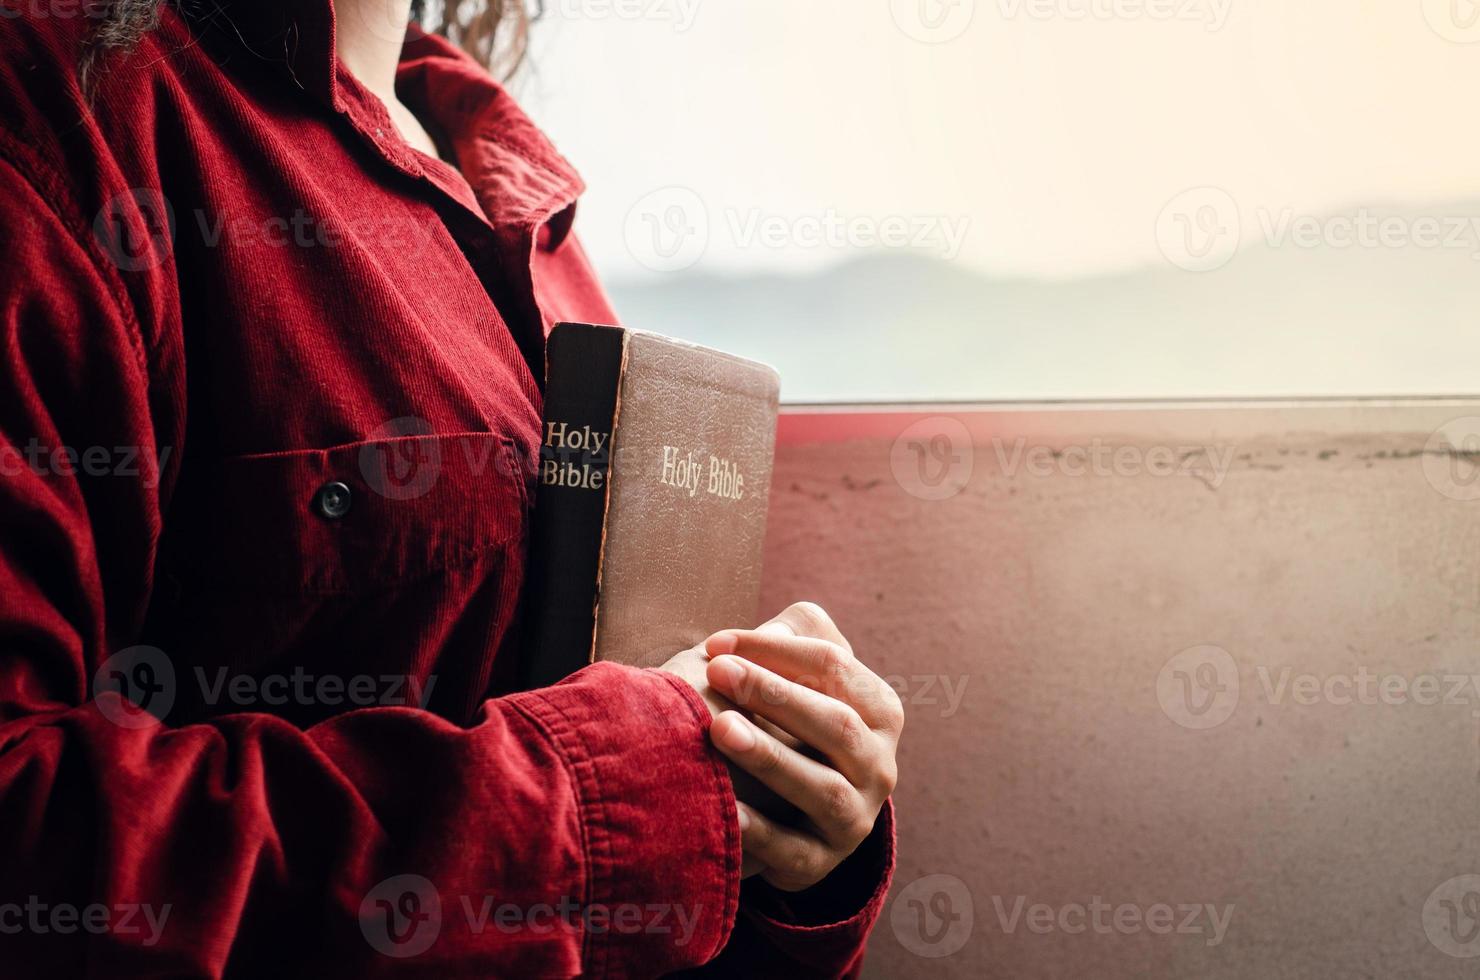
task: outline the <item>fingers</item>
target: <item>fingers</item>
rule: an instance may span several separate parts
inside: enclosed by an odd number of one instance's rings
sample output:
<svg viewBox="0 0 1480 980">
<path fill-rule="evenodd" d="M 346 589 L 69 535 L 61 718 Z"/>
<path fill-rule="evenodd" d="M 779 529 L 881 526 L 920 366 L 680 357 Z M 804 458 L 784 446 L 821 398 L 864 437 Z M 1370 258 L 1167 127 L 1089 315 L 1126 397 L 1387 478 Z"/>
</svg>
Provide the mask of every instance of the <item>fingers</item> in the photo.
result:
<svg viewBox="0 0 1480 980">
<path fill-rule="evenodd" d="M 837 644 L 851 651 L 851 646 L 830 617 L 822 607 L 813 602 L 799 602 L 790 606 L 771 620 L 759 627 L 759 631 L 817 638 Z"/>
<path fill-rule="evenodd" d="M 852 648 L 825 611 L 811 603 L 797 603 L 754 631 L 727 631 L 710 637 L 703 646 L 710 659 L 706 674 L 708 685 L 754 719 L 732 710 L 721 713 L 711 727 L 711 739 L 729 759 L 740 799 L 760 800 L 753 785 L 748 798 L 741 790 L 741 783 L 754 778 L 805 814 L 810 825 L 798 828 L 781 823 L 738 800 L 747 870 L 763 864 L 765 879 L 775 887 L 795 892 L 816 884 L 858 847 L 872 830 L 880 808 L 895 786 L 898 774 L 895 754 L 904 719 L 900 699 L 893 689 L 854 657 Z"/>
<path fill-rule="evenodd" d="M 736 657 L 723 656 L 710 661 L 707 674 L 710 686 L 737 706 L 752 713 L 761 721 L 762 733 L 772 737 L 778 728 L 823 754 L 855 786 L 870 786 L 879 770 L 884 748 L 856 710 L 847 703 L 792 682 L 764 668 Z"/>
<path fill-rule="evenodd" d="M 727 711 L 720 715 L 711 727 L 711 737 L 717 747 L 738 767 L 748 773 L 806 814 L 826 840 L 833 844 L 855 846 L 872 826 L 873 818 L 861 792 L 837 771 L 789 748 L 756 727 L 737 712 Z"/>
<path fill-rule="evenodd" d="M 776 738 L 789 747 L 815 758 L 819 757 L 820 753 L 806 745 L 798 738 L 785 731 L 765 718 L 752 716 L 751 720 L 762 730 Z"/>
<path fill-rule="evenodd" d="M 842 854 L 810 833 L 785 827 L 771 820 L 741 802 L 739 806 L 743 850 L 748 860 L 752 858 L 764 865 L 763 878 L 778 889 L 793 892 L 809 888 L 823 879 L 853 848 Z"/>
<path fill-rule="evenodd" d="M 897 738 L 902 730 L 904 721 L 902 705 L 896 692 L 847 649 L 831 641 L 811 637 L 795 636 L 772 630 L 726 631 L 710 637 L 705 644 L 706 652 L 714 659 L 731 654 L 800 685 L 851 706 L 869 727 Z M 712 667 L 708 679 L 718 687 Z"/>
</svg>

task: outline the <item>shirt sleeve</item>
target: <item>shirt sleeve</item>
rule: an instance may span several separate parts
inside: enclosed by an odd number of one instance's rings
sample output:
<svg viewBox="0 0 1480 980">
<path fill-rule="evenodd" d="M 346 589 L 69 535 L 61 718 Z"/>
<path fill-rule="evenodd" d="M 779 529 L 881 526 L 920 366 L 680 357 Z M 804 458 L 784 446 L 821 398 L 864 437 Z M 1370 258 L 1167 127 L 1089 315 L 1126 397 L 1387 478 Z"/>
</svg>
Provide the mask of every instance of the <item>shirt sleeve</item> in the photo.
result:
<svg viewBox="0 0 1480 980">
<path fill-rule="evenodd" d="M 801 893 L 788 894 L 770 886 L 758 877 L 749 879 L 742 885 L 740 913 L 729 943 L 715 960 L 701 969 L 683 972 L 680 976 L 698 978 L 743 978 L 762 976 L 853 978 L 860 976 L 867 940 L 883 909 L 894 869 L 896 837 L 892 802 L 886 802 L 872 833 L 849 858 L 818 885 Z"/>
<path fill-rule="evenodd" d="M 348 712 L 304 730 L 270 714 L 234 714 L 187 726 L 154 721 L 100 680 L 137 639 L 147 606 L 172 473 L 149 479 L 88 476 L 67 453 L 108 446 L 150 451 L 183 444 L 183 373 L 141 330 L 118 269 L 100 258 L 90 227 L 51 206 L 60 185 L 28 174 L 0 153 L 0 248 L 9 259 L 0 288 L 0 903 L 0 955 L 8 973 L 29 976 L 464 976 L 648 975 L 702 965 L 724 948 L 737 914 L 739 849 L 731 791 L 691 692 L 661 673 L 598 664 L 554 688 L 487 701 L 467 728 L 414 709 L 378 707 Z"/>
</svg>

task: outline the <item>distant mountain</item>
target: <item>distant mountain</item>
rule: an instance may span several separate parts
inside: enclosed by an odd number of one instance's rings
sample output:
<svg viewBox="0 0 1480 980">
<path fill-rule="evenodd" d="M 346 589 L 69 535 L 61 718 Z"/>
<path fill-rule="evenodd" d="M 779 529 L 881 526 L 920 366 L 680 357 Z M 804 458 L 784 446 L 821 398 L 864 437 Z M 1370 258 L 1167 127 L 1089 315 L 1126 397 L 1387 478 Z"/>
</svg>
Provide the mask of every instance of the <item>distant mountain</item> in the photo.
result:
<svg viewBox="0 0 1480 980">
<path fill-rule="evenodd" d="M 1169 265 L 1125 274 L 1072 281 L 996 280 L 945 262 L 904 253 L 871 253 L 813 276 L 728 278 L 694 272 L 673 274 L 655 281 L 614 283 L 611 291 L 625 322 L 766 360 L 780 368 L 789 400 L 972 399 L 1420 394 L 1468 394 L 1480 389 L 1480 230 L 1469 229 L 1466 247 L 1347 248 L 1256 245 L 1245 248 L 1222 270 L 1188 273 Z M 1480 215 L 1480 202 L 1412 211 L 1402 215 Z"/>
</svg>

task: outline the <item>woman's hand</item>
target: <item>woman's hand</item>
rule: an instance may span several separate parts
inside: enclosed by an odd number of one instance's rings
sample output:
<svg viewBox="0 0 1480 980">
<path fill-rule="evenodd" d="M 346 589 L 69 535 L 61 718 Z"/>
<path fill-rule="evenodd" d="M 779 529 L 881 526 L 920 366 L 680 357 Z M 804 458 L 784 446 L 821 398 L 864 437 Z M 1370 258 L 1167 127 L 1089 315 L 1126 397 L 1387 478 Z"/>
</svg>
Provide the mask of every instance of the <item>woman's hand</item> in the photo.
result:
<svg viewBox="0 0 1480 980">
<path fill-rule="evenodd" d="M 896 749 L 905 718 L 897 692 L 853 656 L 852 648 L 820 606 L 800 602 L 754 631 L 725 631 L 706 640 L 705 650 L 711 657 L 705 674 L 713 692 L 742 710 L 721 707 L 709 732 L 714 743 L 739 771 L 747 772 L 806 816 L 795 828 L 764 814 L 741 798 L 738 804 L 746 866 L 765 865 L 764 880 L 785 891 L 798 891 L 816 884 L 853 852 L 871 832 L 879 812 L 897 782 Z"/>
<path fill-rule="evenodd" d="M 660 668 L 679 677 L 695 688 L 709 709 L 711 720 L 728 710 L 733 712 L 735 705 L 716 692 L 708 681 L 707 670 L 711 659 L 701 646 L 678 653 Z M 748 806 L 784 823 L 796 823 L 801 816 L 795 808 L 780 798 L 747 772 L 739 768 L 732 762 L 727 762 L 727 767 L 738 806 Z M 742 878 L 748 878 L 765 870 L 763 865 L 747 852 L 742 861 Z M 777 731 L 779 737 L 790 739 L 784 733 Z"/>
</svg>

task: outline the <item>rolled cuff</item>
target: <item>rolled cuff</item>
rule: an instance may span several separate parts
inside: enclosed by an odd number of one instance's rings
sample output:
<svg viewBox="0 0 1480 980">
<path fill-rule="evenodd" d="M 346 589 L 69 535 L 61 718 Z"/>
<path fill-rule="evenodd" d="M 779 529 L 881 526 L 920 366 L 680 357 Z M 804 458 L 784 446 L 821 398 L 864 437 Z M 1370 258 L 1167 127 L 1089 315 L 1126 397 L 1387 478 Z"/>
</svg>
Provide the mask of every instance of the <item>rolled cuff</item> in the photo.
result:
<svg viewBox="0 0 1480 980">
<path fill-rule="evenodd" d="M 599 663 L 552 687 L 515 696 L 512 700 L 555 744 L 577 787 L 583 848 L 586 860 L 582 953 L 583 973 L 600 976 L 649 976 L 697 966 L 712 959 L 728 942 L 739 904 L 740 843 L 734 794 L 725 765 L 708 741 L 709 711 L 692 687 L 664 672 Z"/>
<path fill-rule="evenodd" d="M 741 912 L 750 920 L 761 937 L 785 957 L 827 976 L 845 976 L 858 969 L 869 935 L 881 913 L 889 890 L 896 861 L 896 837 L 893 801 L 886 801 L 870 835 L 844 862 L 816 886 L 800 893 L 786 893 L 757 878 L 749 879 L 742 890 Z"/>
</svg>

